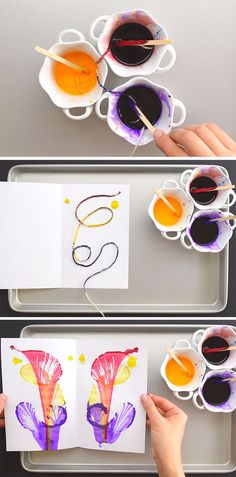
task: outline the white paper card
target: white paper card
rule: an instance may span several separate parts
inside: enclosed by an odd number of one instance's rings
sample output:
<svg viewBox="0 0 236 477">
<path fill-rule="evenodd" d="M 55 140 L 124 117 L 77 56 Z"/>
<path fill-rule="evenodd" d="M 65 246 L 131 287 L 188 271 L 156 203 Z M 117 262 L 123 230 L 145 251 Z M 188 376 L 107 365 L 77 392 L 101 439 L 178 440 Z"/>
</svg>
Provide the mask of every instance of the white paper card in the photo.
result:
<svg viewBox="0 0 236 477">
<path fill-rule="evenodd" d="M 125 185 L 79 184 L 11 183 L 3 182 L 0 185 L 0 222 L 1 226 L 0 243 L 0 289 L 43 288 L 83 288 L 86 278 L 86 288 L 128 288 L 129 242 L 129 187 Z M 78 232 L 74 247 L 79 247 L 72 257 L 73 242 L 78 224 Z M 79 226 L 78 217 L 82 222 Z"/>
</svg>

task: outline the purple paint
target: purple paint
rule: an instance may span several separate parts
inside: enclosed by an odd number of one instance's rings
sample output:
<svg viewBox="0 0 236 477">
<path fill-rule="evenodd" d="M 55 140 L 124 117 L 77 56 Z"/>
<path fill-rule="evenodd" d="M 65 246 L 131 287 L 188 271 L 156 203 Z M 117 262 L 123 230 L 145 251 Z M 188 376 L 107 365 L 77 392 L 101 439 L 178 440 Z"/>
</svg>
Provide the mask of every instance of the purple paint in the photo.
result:
<svg viewBox="0 0 236 477">
<path fill-rule="evenodd" d="M 36 416 L 35 411 L 31 403 L 26 402 L 22 402 L 17 405 L 15 412 L 17 418 L 22 427 L 23 427 L 31 432 L 35 440 L 38 444 L 42 450 L 58 450 L 58 445 L 60 430 L 61 426 L 66 422 L 67 418 L 67 412 L 65 407 L 59 406 L 55 406 L 51 407 L 52 414 L 51 419 L 53 423 L 50 427 L 43 422 L 38 420 Z"/>
</svg>

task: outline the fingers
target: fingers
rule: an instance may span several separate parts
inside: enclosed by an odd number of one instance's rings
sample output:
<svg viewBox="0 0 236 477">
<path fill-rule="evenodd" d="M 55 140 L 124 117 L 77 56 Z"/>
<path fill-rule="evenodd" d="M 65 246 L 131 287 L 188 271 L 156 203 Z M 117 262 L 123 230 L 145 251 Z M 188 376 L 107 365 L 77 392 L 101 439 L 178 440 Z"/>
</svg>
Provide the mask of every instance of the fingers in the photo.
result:
<svg viewBox="0 0 236 477">
<path fill-rule="evenodd" d="M 171 157 L 184 157 L 188 156 L 187 152 L 177 144 L 176 143 L 171 137 L 159 130 L 156 130 L 154 134 L 154 138 L 157 146 L 166 156 Z"/>
<path fill-rule="evenodd" d="M 163 397 L 152 394 L 149 394 L 149 395 L 156 406 L 158 406 L 164 413 L 168 412 L 172 410 L 177 410 L 180 409 L 171 402 L 165 398 Z"/>
<path fill-rule="evenodd" d="M 182 146 L 189 154 L 189 156 L 196 157 L 214 157 L 215 155 L 213 152 L 203 140 L 192 131 L 186 129 L 178 128 L 180 129 L 173 130 L 170 135 L 171 139 Z"/>
<path fill-rule="evenodd" d="M 159 413 L 152 399 L 149 395 L 143 394 L 142 393 L 141 400 L 141 401 L 146 412 L 148 417 L 148 420 L 152 425 L 157 423 L 162 417 Z"/>
<path fill-rule="evenodd" d="M 225 147 L 222 142 L 210 128 L 205 124 L 202 124 L 198 125 L 191 125 L 185 128 L 186 130 L 194 132 L 211 150 L 216 156 L 224 156 L 227 152 L 226 148 Z"/>
<path fill-rule="evenodd" d="M 4 409 L 6 403 L 7 397 L 5 394 L 0 394 L 0 415 Z"/>
<path fill-rule="evenodd" d="M 215 124 L 210 123 L 205 126 L 209 127 L 207 128 L 213 132 L 222 144 L 236 155 L 236 142 L 228 135 L 217 125 Z"/>
</svg>

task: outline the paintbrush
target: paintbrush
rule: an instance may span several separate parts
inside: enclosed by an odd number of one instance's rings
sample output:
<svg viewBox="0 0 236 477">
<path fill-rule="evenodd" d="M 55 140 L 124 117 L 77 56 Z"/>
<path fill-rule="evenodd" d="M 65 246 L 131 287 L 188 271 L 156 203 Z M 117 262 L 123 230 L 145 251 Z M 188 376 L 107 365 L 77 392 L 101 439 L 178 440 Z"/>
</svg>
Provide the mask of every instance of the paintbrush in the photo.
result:
<svg viewBox="0 0 236 477">
<path fill-rule="evenodd" d="M 176 363 L 189 375 L 191 375 L 191 374 L 184 364 L 180 361 L 180 360 L 176 355 L 173 350 L 172 350 L 168 348 L 166 348 L 166 350 L 170 357 L 173 358 Z"/>
<path fill-rule="evenodd" d="M 234 220 L 236 219 L 236 215 L 231 215 L 229 216 L 220 217 L 211 219 L 207 220 L 210 222 L 221 222 L 225 221 Z"/>
<path fill-rule="evenodd" d="M 229 346 L 227 347 L 211 348 L 203 348 L 203 352 L 206 353 L 223 352 L 225 351 L 236 350 L 236 346 Z"/>
<path fill-rule="evenodd" d="M 138 106 L 135 100 L 132 96 L 128 95 L 127 95 L 130 101 L 130 105 L 133 110 L 138 116 L 146 127 L 149 129 L 152 134 L 155 132 L 155 128 L 154 127 L 151 123 Z"/>
<path fill-rule="evenodd" d="M 88 69 L 87 69 L 76 64 L 50 51 L 38 46 L 35 46 L 34 48 L 36 52 L 40 53 L 41 54 L 67 66 L 73 69 L 81 72 L 88 73 Z"/>
<path fill-rule="evenodd" d="M 231 377 L 233 378 L 224 378 L 218 381 L 219 383 L 222 382 L 235 382 L 236 381 L 236 377 Z"/>
<path fill-rule="evenodd" d="M 179 216 L 178 212 L 175 208 L 168 200 L 162 192 L 162 190 L 160 189 L 156 189 L 156 193 L 161 199 L 172 211 L 173 212 L 177 215 Z"/>
<path fill-rule="evenodd" d="M 145 40 L 117 40 L 115 44 L 116 46 L 120 47 L 139 46 L 143 47 L 144 46 L 158 46 L 167 45 L 172 43 L 172 40 L 168 39 L 158 40 L 159 39 L 147 40 L 143 39 Z"/>
<path fill-rule="evenodd" d="M 235 185 L 229 184 L 228 185 L 215 187 L 200 188 L 198 189 L 199 188 L 194 189 L 196 188 L 191 189 L 191 193 L 195 193 L 208 192 L 212 191 L 225 190 L 234 189 L 235 187 Z"/>
</svg>

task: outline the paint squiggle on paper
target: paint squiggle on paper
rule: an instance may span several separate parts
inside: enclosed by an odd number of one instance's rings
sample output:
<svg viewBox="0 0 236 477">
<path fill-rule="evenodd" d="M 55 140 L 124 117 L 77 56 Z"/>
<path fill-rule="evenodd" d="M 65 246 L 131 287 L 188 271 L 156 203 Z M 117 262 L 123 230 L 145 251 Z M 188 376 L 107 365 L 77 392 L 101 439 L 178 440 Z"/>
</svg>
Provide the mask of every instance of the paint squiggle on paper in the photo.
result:
<svg viewBox="0 0 236 477">
<path fill-rule="evenodd" d="M 30 364 L 24 364 L 20 369 L 20 375 L 23 380 L 38 387 L 39 395 L 44 419 L 42 422 L 37 418 L 35 410 L 32 404 L 28 402 L 20 402 L 16 407 L 15 413 L 19 422 L 23 427 L 31 432 L 33 437 L 36 441 L 42 450 L 58 450 L 58 445 L 61 426 L 67 421 L 67 411 L 65 406 L 66 402 L 58 382 L 62 374 L 62 369 L 58 360 L 50 354 L 46 352 L 38 350 L 27 350 L 23 351 L 11 346 L 10 348 L 23 354 Z"/>
<path fill-rule="evenodd" d="M 95 382 L 92 387 L 87 405 L 87 421 L 92 425 L 96 442 L 101 446 L 105 443 L 112 444 L 118 440 L 123 431 L 127 430 L 132 424 L 135 418 L 136 410 L 133 404 L 129 402 L 122 403 L 120 409 L 116 411 L 113 417 L 110 416 L 111 406 L 114 386 L 125 382 L 130 376 L 130 368 L 123 363 L 124 359 L 131 354 L 139 352 L 137 347 L 132 349 L 128 349 L 124 351 L 109 351 L 96 358 L 91 367 L 91 376 Z"/>
</svg>

